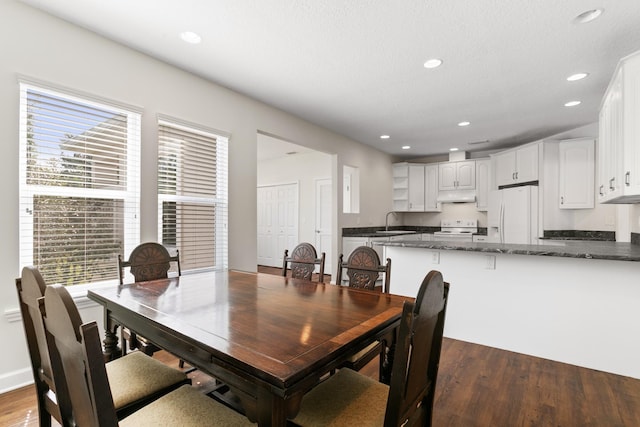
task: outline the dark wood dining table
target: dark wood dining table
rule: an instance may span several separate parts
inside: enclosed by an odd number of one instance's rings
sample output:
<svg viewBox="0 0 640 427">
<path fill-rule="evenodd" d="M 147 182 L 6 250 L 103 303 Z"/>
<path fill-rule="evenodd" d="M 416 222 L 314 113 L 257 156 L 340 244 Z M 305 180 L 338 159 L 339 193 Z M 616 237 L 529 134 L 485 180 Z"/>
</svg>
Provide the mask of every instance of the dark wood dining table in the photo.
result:
<svg viewBox="0 0 640 427">
<path fill-rule="evenodd" d="M 179 277 L 93 289 L 88 292 L 88 297 L 102 305 L 105 313 L 105 358 L 120 356 L 117 333 L 119 327 L 125 326 L 227 385 L 240 400 L 248 417 L 262 426 L 282 426 L 298 412 L 303 395 L 318 383 L 323 376 L 342 364 L 345 360 L 377 339 L 391 335 L 398 326 L 404 301 L 410 298 L 272 275 L 227 270 L 223 271 L 183 275 Z"/>
</svg>

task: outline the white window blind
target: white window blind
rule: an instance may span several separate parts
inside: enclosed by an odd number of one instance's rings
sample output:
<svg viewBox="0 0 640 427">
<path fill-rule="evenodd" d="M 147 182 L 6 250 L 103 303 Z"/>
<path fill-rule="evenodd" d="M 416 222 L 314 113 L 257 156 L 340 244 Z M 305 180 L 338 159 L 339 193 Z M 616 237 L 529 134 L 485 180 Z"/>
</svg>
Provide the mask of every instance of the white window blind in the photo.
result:
<svg viewBox="0 0 640 427">
<path fill-rule="evenodd" d="M 175 247 L 179 250 L 182 270 L 223 269 L 228 267 L 228 236 L 227 227 L 228 197 L 228 139 L 195 125 L 190 125 L 168 120 L 159 120 L 158 175 L 159 233 L 162 237 L 162 243 L 169 248 Z"/>
<path fill-rule="evenodd" d="M 87 284 L 117 279 L 117 255 L 134 246 L 139 240 L 139 190 L 140 114 L 22 82 L 20 88 L 20 264 L 37 266 L 47 283 L 60 283 L 66 285 Z"/>
</svg>

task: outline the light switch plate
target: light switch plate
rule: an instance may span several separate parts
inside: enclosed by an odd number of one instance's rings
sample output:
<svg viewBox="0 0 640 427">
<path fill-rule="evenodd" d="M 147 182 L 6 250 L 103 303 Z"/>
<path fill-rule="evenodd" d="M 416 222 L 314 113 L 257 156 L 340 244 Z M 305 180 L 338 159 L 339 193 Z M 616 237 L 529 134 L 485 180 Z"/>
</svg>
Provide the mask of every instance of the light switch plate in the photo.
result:
<svg viewBox="0 0 640 427">
<path fill-rule="evenodd" d="M 432 263 L 435 264 L 439 264 L 440 260 L 440 256 L 439 252 L 432 252 Z"/>
</svg>

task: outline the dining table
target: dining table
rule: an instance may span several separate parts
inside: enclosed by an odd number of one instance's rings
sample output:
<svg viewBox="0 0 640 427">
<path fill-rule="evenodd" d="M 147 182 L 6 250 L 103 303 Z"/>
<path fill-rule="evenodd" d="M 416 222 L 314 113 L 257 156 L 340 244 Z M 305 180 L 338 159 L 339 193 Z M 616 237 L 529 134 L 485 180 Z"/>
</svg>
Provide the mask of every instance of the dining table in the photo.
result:
<svg viewBox="0 0 640 427">
<path fill-rule="evenodd" d="M 248 418 L 262 426 L 283 426 L 298 413 L 303 395 L 356 353 L 376 341 L 393 335 L 399 325 L 404 302 L 413 298 L 268 274 L 228 270 L 190 274 L 157 280 L 96 288 L 88 291 L 88 297 L 103 306 L 105 331 L 104 350 L 106 360 L 122 355 L 118 340 L 118 328 L 126 327 L 226 385 L 241 403 L 241 408 Z M 382 359 L 385 369 L 384 376 L 388 380 L 391 364 Z"/>
</svg>

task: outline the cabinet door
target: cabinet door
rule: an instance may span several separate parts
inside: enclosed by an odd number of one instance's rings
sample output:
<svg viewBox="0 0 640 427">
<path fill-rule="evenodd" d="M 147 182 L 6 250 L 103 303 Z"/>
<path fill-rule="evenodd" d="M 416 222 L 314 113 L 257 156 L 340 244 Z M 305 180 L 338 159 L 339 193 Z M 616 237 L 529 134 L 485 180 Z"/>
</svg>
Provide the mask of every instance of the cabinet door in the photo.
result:
<svg viewBox="0 0 640 427">
<path fill-rule="evenodd" d="M 539 147 L 538 143 L 533 145 L 527 146 L 516 150 L 516 160 L 515 181 L 519 183 L 523 182 L 536 181 L 538 180 Z"/>
<path fill-rule="evenodd" d="M 622 170 L 623 166 L 622 159 L 623 155 L 622 151 L 623 147 L 622 130 L 624 124 L 623 120 L 622 101 L 622 80 L 619 72 L 612 82 L 606 95 L 600 113 L 600 119 L 599 128 L 600 138 L 599 142 L 600 146 L 599 152 L 600 156 L 599 161 L 600 166 L 598 192 L 598 197 L 600 202 L 605 202 L 621 195 L 621 190 Z"/>
<path fill-rule="evenodd" d="M 593 139 L 580 139 L 559 142 L 559 209 L 582 209 L 594 207 L 594 177 L 595 161 L 594 154 L 595 148 Z"/>
<path fill-rule="evenodd" d="M 490 176 L 490 165 L 491 163 L 489 159 L 477 160 L 475 168 L 476 170 L 476 198 L 477 196 L 476 206 L 478 211 L 488 211 L 489 178 Z"/>
<path fill-rule="evenodd" d="M 461 190 L 472 190 L 476 188 L 476 172 L 475 174 L 476 163 L 473 159 L 469 161 L 455 162 L 456 168 L 456 189 Z"/>
<path fill-rule="evenodd" d="M 425 169 L 424 165 L 412 164 L 408 166 L 409 186 L 409 198 L 408 211 L 425 211 Z"/>
<path fill-rule="evenodd" d="M 439 187 L 438 182 L 438 177 L 439 167 L 436 163 L 431 165 L 425 165 L 425 211 L 441 211 L 441 204 L 437 202 L 438 190 Z"/>
<path fill-rule="evenodd" d="M 439 190 L 446 191 L 455 190 L 457 177 L 456 170 L 456 162 L 438 163 L 438 170 L 439 174 L 438 178 L 439 186 Z"/>
<path fill-rule="evenodd" d="M 623 163 L 621 170 L 622 174 L 620 184 L 624 189 L 625 196 L 636 196 L 640 195 L 640 56 L 636 55 L 626 60 L 624 70 L 622 74 L 624 79 L 623 82 L 622 104 L 623 114 L 622 134 L 621 138 L 624 144 L 622 150 L 624 152 Z"/>
<path fill-rule="evenodd" d="M 515 180 L 516 155 L 515 151 L 508 151 L 506 152 L 497 154 L 492 157 L 495 173 L 495 177 L 496 185 L 499 186 L 513 184 Z"/>
</svg>

